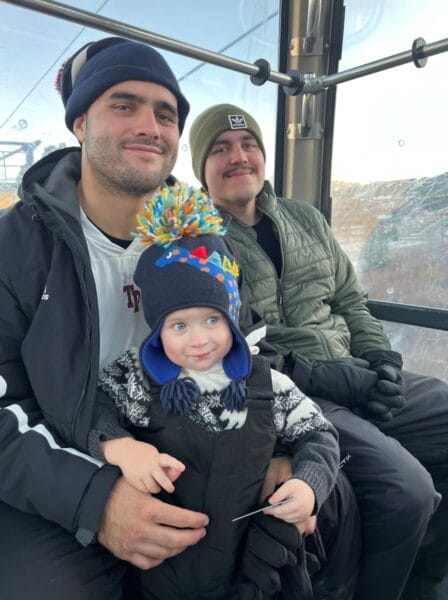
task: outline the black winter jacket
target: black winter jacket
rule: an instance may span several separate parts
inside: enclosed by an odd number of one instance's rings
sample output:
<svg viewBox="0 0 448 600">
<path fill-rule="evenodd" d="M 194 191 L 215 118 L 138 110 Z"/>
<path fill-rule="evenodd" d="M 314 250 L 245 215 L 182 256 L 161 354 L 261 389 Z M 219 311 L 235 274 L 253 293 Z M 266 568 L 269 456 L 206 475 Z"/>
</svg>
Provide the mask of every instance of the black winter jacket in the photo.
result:
<svg viewBox="0 0 448 600">
<path fill-rule="evenodd" d="M 106 501 L 119 473 L 117 468 L 102 464 L 85 453 L 94 405 L 102 400 L 97 396 L 105 393 L 97 389 L 99 354 L 99 321 L 96 291 L 86 243 L 80 222 L 80 210 L 75 187 L 80 177 L 80 149 L 69 148 L 47 155 L 26 173 L 19 191 L 20 202 L 0 214 L 0 500 L 22 511 L 40 515 L 75 533 L 80 543 L 88 543 L 98 529 Z M 246 331 L 252 319 L 246 303 L 240 324 Z M 250 343 L 256 343 L 261 335 L 254 331 L 255 339 Z"/>
<path fill-rule="evenodd" d="M 80 176 L 80 150 L 72 148 L 52 153 L 33 166 L 25 175 L 19 193 L 21 200 L 0 216 L 0 499 L 20 510 L 40 515 L 77 534 L 79 541 L 89 542 L 90 533 L 97 530 L 108 495 L 119 473 L 117 469 L 102 464 L 75 448 L 85 448 L 96 394 L 99 350 L 99 323 L 95 285 L 80 221 L 80 212 L 76 192 L 76 184 Z"/>
</svg>

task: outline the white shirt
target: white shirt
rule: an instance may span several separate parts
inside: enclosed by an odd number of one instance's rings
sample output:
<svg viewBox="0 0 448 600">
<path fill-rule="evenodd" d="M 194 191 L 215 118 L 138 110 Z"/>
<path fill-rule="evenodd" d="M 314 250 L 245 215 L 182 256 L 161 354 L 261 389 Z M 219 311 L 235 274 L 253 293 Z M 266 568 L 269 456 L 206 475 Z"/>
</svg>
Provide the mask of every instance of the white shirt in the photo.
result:
<svg viewBox="0 0 448 600">
<path fill-rule="evenodd" d="M 133 280 L 138 259 L 147 246 L 138 239 L 134 239 L 127 248 L 123 248 L 109 240 L 88 218 L 81 209 L 81 222 L 86 239 L 96 286 L 98 299 L 100 330 L 100 368 L 112 362 L 124 352 L 134 346 L 139 347 L 141 343 L 149 334 L 150 330 L 144 318 L 143 310 L 140 299 L 140 290 Z"/>
</svg>

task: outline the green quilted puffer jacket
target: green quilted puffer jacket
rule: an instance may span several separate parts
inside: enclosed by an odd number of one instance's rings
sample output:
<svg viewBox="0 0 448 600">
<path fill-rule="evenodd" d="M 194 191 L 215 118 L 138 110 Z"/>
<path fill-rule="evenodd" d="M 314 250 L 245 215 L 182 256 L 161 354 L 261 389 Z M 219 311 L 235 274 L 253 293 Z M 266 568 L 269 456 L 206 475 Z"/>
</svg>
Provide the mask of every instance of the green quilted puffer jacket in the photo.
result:
<svg viewBox="0 0 448 600">
<path fill-rule="evenodd" d="M 267 339 L 280 354 L 284 355 L 293 350 L 308 358 L 322 360 L 350 355 L 358 357 L 365 351 L 375 349 L 391 349 L 380 322 L 372 316 L 366 306 L 367 294 L 358 281 L 352 264 L 335 239 L 323 215 L 309 204 L 276 197 L 269 183 L 265 182 L 264 186 L 257 199 L 257 207 L 272 220 L 276 234 L 280 241 L 283 260 L 283 270 L 280 280 L 274 265 L 262 248 L 258 245 L 254 229 L 235 218 L 229 219 L 230 215 L 221 209 L 228 228 L 228 235 L 236 244 L 243 273 L 244 283 L 250 304 L 267 322 Z"/>
</svg>

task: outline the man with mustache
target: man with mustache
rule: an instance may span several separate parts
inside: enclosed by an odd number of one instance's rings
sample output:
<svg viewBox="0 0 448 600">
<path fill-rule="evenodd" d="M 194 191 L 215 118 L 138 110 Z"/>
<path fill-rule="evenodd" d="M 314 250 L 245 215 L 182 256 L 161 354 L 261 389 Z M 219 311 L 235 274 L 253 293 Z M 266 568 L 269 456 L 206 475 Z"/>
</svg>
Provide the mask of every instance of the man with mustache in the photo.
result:
<svg viewBox="0 0 448 600">
<path fill-rule="evenodd" d="M 342 456 L 351 456 L 344 468 L 358 499 L 362 526 L 363 556 L 356 600 L 396 600 L 400 598 L 420 546 L 422 551 L 403 599 L 437 599 L 437 585 L 448 571 L 447 466 L 448 388 L 445 382 L 402 370 L 402 356 L 392 350 L 379 321 L 373 318 L 366 305 L 367 294 L 357 280 L 354 268 L 334 237 L 323 215 L 308 203 L 277 197 L 265 177 L 266 152 L 260 127 L 252 115 L 239 106 L 220 104 L 208 108 L 197 117 L 190 128 L 190 143 L 194 173 L 226 220 L 228 235 L 240 253 L 239 260 L 244 273 L 245 290 L 251 305 L 267 322 L 267 340 L 284 359 L 283 370 L 311 396 L 315 396 L 325 415 L 338 429 Z M 302 357 L 316 361 L 313 366 Z"/>
</svg>

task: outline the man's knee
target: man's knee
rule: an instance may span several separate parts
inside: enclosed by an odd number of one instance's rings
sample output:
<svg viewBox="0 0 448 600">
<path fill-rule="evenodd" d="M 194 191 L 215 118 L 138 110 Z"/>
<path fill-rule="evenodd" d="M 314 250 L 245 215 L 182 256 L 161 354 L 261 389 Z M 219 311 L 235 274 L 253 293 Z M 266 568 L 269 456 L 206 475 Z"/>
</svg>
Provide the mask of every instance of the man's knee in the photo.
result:
<svg viewBox="0 0 448 600">
<path fill-rule="evenodd" d="M 1 598 L 32 598 L 36 600 L 86 600 L 92 598 L 96 600 L 122 600 L 121 583 L 126 571 L 125 565 L 119 561 L 99 545 L 92 545 L 86 548 L 81 547 L 73 536 L 58 526 L 39 517 L 20 512 L 5 504 L 0 503 L 0 564 Z"/>
<path fill-rule="evenodd" d="M 404 478 L 399 481 L 399 498 L 395 507 L 401 518 L 411 524 L 419 521 L 425 527 L 429 522 L 440 503 L 441 496 L 436 490 L 430 474 L 424 467 L 419 465 L 419 467 L 414 469 L 410 477 L 405 480 Z"/>
<path fill-rule="evenodd" d="M 354 488 L 358 501 L 368 505 L 372 503 L 387 507 L 394 512 L 400 512 L 410 518 L 416 512 L 429 518 L 436 508 L 440 500 L 440 495 L 435 491 L 432 477 L 418 459 L 407 450 L 395 439 L 381 432 L 375 425 L 328 401 L 321 401 L 323 409 L 328 419 L 334 424 L 338 431 L 345 472 Z"/>
</svg>

